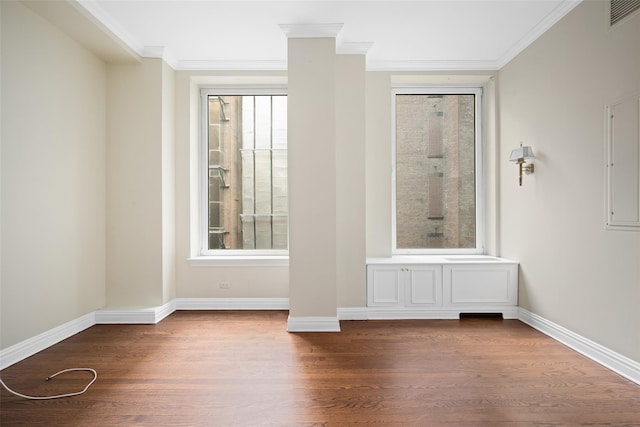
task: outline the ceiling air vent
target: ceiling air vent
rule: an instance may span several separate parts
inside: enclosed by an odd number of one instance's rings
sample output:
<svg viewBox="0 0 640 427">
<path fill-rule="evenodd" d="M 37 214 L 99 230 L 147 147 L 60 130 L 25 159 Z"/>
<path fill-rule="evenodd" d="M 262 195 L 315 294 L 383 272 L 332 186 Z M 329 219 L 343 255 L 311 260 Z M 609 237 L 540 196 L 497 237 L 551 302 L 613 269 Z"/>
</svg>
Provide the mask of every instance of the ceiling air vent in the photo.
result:
<svg viewBox="0 0 640 427">
<path fill-rule="evenodd" d="M 640 0 L 611 0 L 610 7 L 610 25 L 612 26 L 631 14 L 636 10 L 640 9 Z"/>
</svg>

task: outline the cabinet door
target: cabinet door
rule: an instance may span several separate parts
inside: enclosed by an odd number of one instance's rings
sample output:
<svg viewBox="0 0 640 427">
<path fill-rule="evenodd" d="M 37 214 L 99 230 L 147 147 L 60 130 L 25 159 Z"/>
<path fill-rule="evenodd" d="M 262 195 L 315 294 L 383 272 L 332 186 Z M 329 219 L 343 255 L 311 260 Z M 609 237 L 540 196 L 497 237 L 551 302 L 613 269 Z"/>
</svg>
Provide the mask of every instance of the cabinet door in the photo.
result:
<svg viewBox="0 0 640 427">
<path fill-rule="evenodd" d="M 402 290 L 400 276 L 401 272 L 401 268 L 393 266 L 371 266 L 368 268 L 367 281 L 367 297 L 369 306 L 402 306 Z"/>
<path fill-rule="evenodd" d="M 517 305 L 518 297 L 518 267 L 516 263 L 511 265 L 445 265 L 443 281 L 445 305 L 481 305 L 485 304 L 498 305 Z"/>
<path fill-rule="evenodd" d="M 441 305 L 442 301 L 442 288 L 441 284 L 442 274 L 442 265 L 435 265 L 433 266 L 414 266 L 403 269 L 406 279 L 406 287 L 407 291 L 405 304 L 408 306 L 434 306 Z"/>
</svg>

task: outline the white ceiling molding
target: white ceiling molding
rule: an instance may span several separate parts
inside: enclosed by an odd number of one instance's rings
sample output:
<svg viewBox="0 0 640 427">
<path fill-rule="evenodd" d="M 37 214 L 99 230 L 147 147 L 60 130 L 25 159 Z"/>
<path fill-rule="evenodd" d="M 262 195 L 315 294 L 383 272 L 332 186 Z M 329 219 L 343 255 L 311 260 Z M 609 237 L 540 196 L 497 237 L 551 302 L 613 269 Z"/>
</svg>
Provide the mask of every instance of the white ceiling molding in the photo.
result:
<svg viewBox="0 0 640 427">
<path fill-rule="evenodd" d="M 172 54 L 170 49 L 168 49 L 163 46 L 145 46 L 143 50 L 142 56 L 146 58 L 157 58 L 162 59 L 175 70 L 178 65 L 178 63 Z"/>
<path fill-rule="evenodd" d="M 428 11 L 455 12 L 459 7 L 458 2 L 415 2 L 421 5 L 417 10 L 402 8 L 404 15 L 390 17 L 388 10 L 395 2 L 370 0 L 376 12 L 369 14 L 354 12 L 351 2 L 336 2 L 336 8 L 324 10 L 314 8 L 321 0 L 296 3 L 296 7 L 290 9 L 279 6 L 276 0 L 272 9 L 261 5 L 264 18 L 246 27 L 244 20 L 224 28 L 227 43 L 199 45 L 200 41 L 215 39 L 215 32 L 206 26 L 195 29 L 189 27 L 189 15 L 195 19 L 218 11 L 230 24 L 243 9 L 237 5 L 224 16 L 226 1 L 189 2 L 183 6 L 176 2 L 160 2 L 162 6 L 152 7 L 149 2 L 114 2 L 110 0 L 33 0 L 24 2 L 110 63 L 143 58 L 161 58 L 175 70 L 224 71 L 287 70 L 287 65 L 281 35 L 291 38 L 335 38 L 337 54 L 367 55 L 367 71 L 440 71 L 499 70 L 584 0 L 520 0 L 532 15 L 523 15 L 510 1 L 503 7 L 490 0 L 474 0 L 473 12 L 496 21 L 497 17 L 510 23 L 512 31 L 502 38 L 499 29 L 489 31 L 488 42 L 477 52 L 470 54 L 466 45 L 458 52 L 455 42 L 450 49 L 439 44 L 435 50 L 421 42 L 430 34 L 416 17 L 433 15 Z M 458 20 L 443 26 L 436 20 L 435 28 L 453 35 Z M 329 23 L 280 24 L 276 22 L 303 22 L 315 15 Z M 369 40 L 373 43 L 343 42 L 342 37 Z M 389 24 L 375 29 L 368 28 L 378 20 Z M 520 31 L 513 31 L 518 19 L 524 23 Z M 415 35 L 409 39 L 395 36 L 399 33 Z M 177 13 L 184 18 L 171 20 Z M 446 57 L 461 58 L 457 60 L 441 59 Z M 270 0 L 263 0 L 260 5 L 268 4 Z M 348 26 L 349 34 L 341 30 Z M 465 56 L 478 59 L 464 60 Z M 87 28 L 91 22 L 95 28 Z M 371 49 L 374 42 L 377 49 Z"/>
<path fill-rule="evenodd" d="M 337 46 L 336 53 L 343 55 L 366 55 L 369 50 L 373 45 L 373 42 L 344 42 Z"/>
<path fill-rule="evenodd" d="M 98 4 L 90 0 L 68 0 L 68 1 L 92 15 L 104 28 L 103 29 L 111 33 L 139 55 L 144 57 L 144 46 L 138 40 L 133 37 L 106 13 L 103 10 Z"/>
<path fill-rule="evenodd" d="M 166 50 L 164 46 L 145 46 L 142 53 L 144 57 L 153 58 L 163 58 L 163 54 L 164 55 Z"/>
<path fill-rule="evenodd" d="M 485 71 L 494 71 L 499 69 L 496 62 L 492 61 L 467 61 L 457 60 L 435 61 L 418 61 L 367 61 L 367 70 L 370 71 L 466 71 L 470 70 Z"/>
<path fill-rule="evenodd" d="M 479 74 L 452 74 L 448 73 L 434 74 L 420 74 L 414 75 L 410 74 L 390 75 L 391 86 L 398 87 L 411 87 L 427 85 L 450 86 L 454 86 L 458 87 L 465 86 L 480 86 L 484 85 L 491 80 L 495 78 L 495 71 Z"/>
<path fill-rule="evenodd" d="M 498 70 L 497 64 L 492 61 L 368 61 L 366 67 L 367 71 L 393 71 L 397 72 L 408 71 L 494 71 Z M 177 61 L 176 65 L 174 69 L 181 71 L 287 71 L 287 61 L 220 61 L 212 60 L 210 61 Z M 366 54 L 362 49 L 356 50 L 351 50 L 348 48 L 344 51 L 340 50 L 337 54 Z"/>
<path fill-rule="evenodd" d="M 287 71 L 287 61 L 269 60 L 244 61 L 210 60 L 202 61 L 198 60 L 191 60 L 187 61 L 177 61 L 174 69 L 181 71 Z"/>
<path fill-rule="evenodd" d="M 234 87 L 232 86 L 252 87 L 269 86 L 267 87 L 286 86 L 288 82 L 288 78 L 285 73 L 278 75 L 260 75 L 252 73 L 250 76 L 243 76 L 235 74 L 221 75 L 208 75 L 204 74 L 200 75 L 193 75 L 190 77 L 190 81 L 197 86 L 205 86 Z"/>
<path fill-rule="evenodd" d="M 584 0 L 565 0 L 559 5 L 541 21 L 538 25 L 533 28 L 521 39 L 496 61 L 498 69 L 502 68 L 504 66 L 530 45 L 538 38 L 583 1 Z"/>
<path fill-rule="evenodd" d="M 329 23 L 325 24 L 280 24 L 279 27 L 285 34 L 287 38 L 337 38 L 344 24 L 340 23 Z"/>
<path fill-rule="evenodd" d="M 140 53 L 131 48 L 97 19 L 92 13 L 75 1 L 23 1 L 24 5 L 57 27 L 62 31 L 92 52 L 98 57 L 108 62 L 121 63 L 134 63 L 140 61 Z"/>
</svg>

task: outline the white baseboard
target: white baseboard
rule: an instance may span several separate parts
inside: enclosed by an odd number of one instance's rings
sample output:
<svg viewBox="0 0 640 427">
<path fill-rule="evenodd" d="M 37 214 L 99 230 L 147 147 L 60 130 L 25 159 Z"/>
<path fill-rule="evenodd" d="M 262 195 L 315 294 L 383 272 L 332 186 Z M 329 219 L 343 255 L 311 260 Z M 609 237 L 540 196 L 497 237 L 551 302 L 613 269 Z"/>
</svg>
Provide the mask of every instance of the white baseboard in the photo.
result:
<svg viewBox="0 0 640 427">
<path fill-rule="evenodd" d="M 178 298 L 158 307 L 135 309 L 108 309 L 92 312 L 0 351 L 0 371 L 96 324 L 130 324 L 135 323 L 156 324 L 176 310 L 286 310 L 290 307 L 288 298 L 232 298 L 228 299 L 210 298 Z M 609 369 L 640 385 L 640 363 L 632 360 L 523 308 L 518 308 L 516 318 Z M 458 318 L 459 311 L 435 311 L 428 314 L 417 310 L 412 311 L 369 307 L 343 307 L 338 309 L 336 317 L 289 317 L 287 327 L 288 332 L 340 332 L 340 320 L 399 319 Z M 504 318 L 511 318 L 512 313 L 505 313 Z"/>
<path fill-rule="evenodd" d="M 401 320 L 424 319 L 459 319 L 459 312 L 451 310 L 426 310 L 402 308 L 372 307 L 368 307 L 368 319 L 373 320 Z"/>
<path fill-rule="evenodd" d="M 176 301 L 173 300 L 163 305 L 155 307 L 112 309 L 108 308 L 95 311 L 95 324 L 156 324 L 172 313 L 176 310 Z"/>
<path fill-rule="evenodd" d="M 338 317 L 310 316 L 296 317 L 288 316 L 287 331 L 290 332 L 340 332 L 340 325 Z"/>
<path fill-rule="evenodd" d="M 518 311 L 517 307 L 493 306 L 484 306 L 480 307 L 471 306 L 467 307 L 453 309 L 449 308 L 433 309 L 426 310 L 421 308 L 376 307 L 358 307 L 338 308 L 338 316 L 340 320 L 398 320 L 421 319 L 459 319 L 461 313 L 501 313 L 504 319 L 518 319 Z"/>
<path fill-rule="evenodd" d="M 368 312 L 369 308 L 365 307 L 338 307 L 337 310 L 338 320 L 368 320 Z"/>
<path fill-rule="evenodd" d="M 92 326 L 95 324 L 95 311 L 85 315 L 23 341 L 0 351 L 0 370 L 6 368 L 43 350 Z"/>
<path fill-rule="evenodd" d="M 289 310 L 289 298 L 176 298 L 176 310 Z"/>
<path fill-rule="evenodd" d="M 571 331 L 523 308 L 519 308 L 519 314 L 518 319 L 523 322 L 556 340 L 605 367 L 640 385 L 640 363 L 636 362 L 605 347 Z"/>
</svg>

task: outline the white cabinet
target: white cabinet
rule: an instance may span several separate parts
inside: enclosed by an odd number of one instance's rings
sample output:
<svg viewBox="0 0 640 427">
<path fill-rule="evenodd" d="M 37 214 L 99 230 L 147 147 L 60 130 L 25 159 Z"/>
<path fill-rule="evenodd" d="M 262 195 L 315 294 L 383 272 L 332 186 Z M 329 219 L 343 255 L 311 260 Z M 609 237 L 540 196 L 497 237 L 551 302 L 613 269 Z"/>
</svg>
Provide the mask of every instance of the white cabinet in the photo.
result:
<svg viewBox="0 0 640 427">
<path fill-rule="evenodd" d="M 368 269 L 368 305 L 381 307 L 416 306 L 436 306 L 442 304 L 442 269 L 440 265 L 430 266 L 411 266 L 407 265 L 391 266 L 380 266 Z"/>
<path fill-rule="evenodd" d="M 501 313 L 504 318 L 516 318 L 518 299 L 518 262 L 492 257 L 451 257 L 380 258 L 367 260 L 367 294 L 369 318 L 457 318 L 462 313 Z"/>
<path fill-rule="evenodd" d="M 406 280 L 404 288 L 406 292 L 405 297 L 405 306 L 437 306 L 442 304 L 442 288 L 440 284 L 442 279 L 442 269 L 438 266 L 407 266 L 404 270 Z"/>
<path fill-rule="evenodd" d="M 377 267 L 368 269 L 367 277 L 368 287 L 367 285 L 368 303 L 369 306 L 400 306 L 404 293 L 401 284 L 401 274 L 403 271 L 399 268 L 392 266 L 379 266 Z"/>
<path fill-rule="evenodd" d="M 518 265 L 514 263 L 490 264 L 443 264 L 443 290 L 445 294 L 445 304 L 452 306 L 459 306 L 506 305 L 517 306 Z"/>
</svg>

